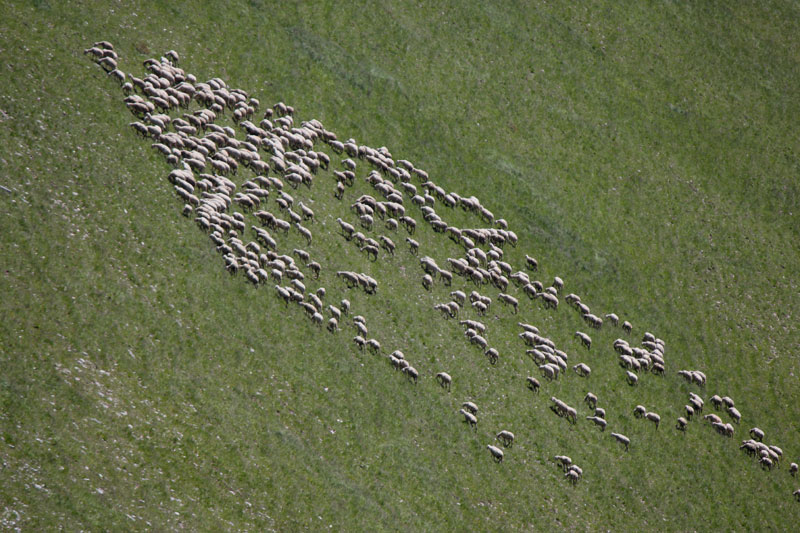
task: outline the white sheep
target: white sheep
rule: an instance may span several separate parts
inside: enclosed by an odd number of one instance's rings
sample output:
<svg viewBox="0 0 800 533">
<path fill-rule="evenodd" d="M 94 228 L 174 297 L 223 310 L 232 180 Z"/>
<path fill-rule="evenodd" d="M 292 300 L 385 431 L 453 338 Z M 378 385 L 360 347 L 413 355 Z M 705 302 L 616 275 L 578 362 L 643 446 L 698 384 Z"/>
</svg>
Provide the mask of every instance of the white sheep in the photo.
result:
<svg viewBox="0 0 800 533">
<path fill-rule="evenodd" d="M 580 341 L 582 345 L 586 347 L 587 350 L 590 350 L 592 341 L 589 335 L 577 330 L 574 336 L 579 338 Z"/>
<path fill-rule="evenodd" d="M 632 372 L 630 371 L 626 371 L 626 381 L 627 381 L 629 385 L 633 386 L 637 385 L 638 381 L 638 376 Z"/>
<path fill-rule="evenodd" d="M 676 425 L 676 429 L 680 431 L 685 432 L 688 424 L 688 421 L 683 417 L 678 417 Z"/>
<path fill-rule="evenodd" d="M 499 354 L 498 350 L 494 348 L 491 348 L 487 350 L 486 349 L 485 354 L 489 361 L 492 365 L 496 364 L 499 358 Z"/>
<path fill-rule="evenodd" d="M 798 467 L 797 463 L 792 462 L 789 469 L 790 475 L 795 476 L 797 475 L 798 471 Z"/>
<path fill-rule="evenodd" d="M 586 419 L 592 422 L 599 427 L 601 431 L 604 431 L 607 424 L 606 420 L 604 418 L 597 416 L 587 416 Z"/>
<path fill-rule="evenodd" d="M 657 431 L 660 423 L 660 416 L 657 414 L 653 412 L 648 412 L 644 414 L 644 418 L 654 423 Z"/>
<path fill-rule="evenodd" d="M 587 377 L 591 374 L 591 370 L 589 366 L 584 363 L 579 363 L 571 368 L 581 377 Z"/>
<path fill-rule="evenodd" d="M 406 366 L 403 370 L 409 380 L 413 381 L 415 385 L 416 384 L 418 379 L 418 372 L 414 367 L 410 366 Z"/>
<path fill-rule="evenodd" d="M 494 460 L 499 463 L 503 461 L 504 456 L 504 452 L 499 448 L 495 446 L 491 445 L 487 445 L 487 448 L 490 452 Z"/>
<path fill-rule="evenodd" d="M 625 446 L 625 450 L 627 451 L 629 450 L 630 440 L 628 437 L 622 434 L 612 432 L 611 435 L 616 441 Z"/>
<path fill-rule="evenodd" d="M 332 333 L 333 333 L 337 332 L 339 328 L 338 325 L 338 320 L 334 317 L 333 317 L 328 320 L 327 325 L 327 330 Z"/>
<path fill-rule="evenodd" d="M 436 378 L 440 385 L 442 387 L 450 391 L 451 387 L 452 378 L 448 373 L 444 372 L 440 372 L 436 374 Z"/>
<path fill-rule="evenodd" d="M 592 409 L 595 409 L 598 401 L 598 399 L 596 395 L 590 392 L 588 392 L 584 398 L 584 402 Z"/>
<path fill-rule="evenodd" d="M 624 321 L 621 327 L 622 327 L 623 331 L 624 331 L 629 334 L 632 332 L 632 324 L 628 321 Z"/>
<path fill-rule="evenodd" d="M 737 424 L 740 423 L 741 419 L 741 415 L 739 411 L 734 407 L 730 407 L 726 410 L 732 418 Z"/>
<path fill-rule="evenodd" d="M 800 489 L 798 489 L 793 492 L 793 496 L 794 496 L 796 501 L 800 502 Z"/>
<path fill-rule="evenodd" d="M 749 433 L 751 437 L 755 440 L 759 442 L 762 442 L 765 435 L 764 431 L 757 427 L 755 427 L 750 429 Z"/>
<path fill-rule="evenodd" d="M 422 284 L 425 289 L 429 291 L 431 290 L 433 283 L 433 279 L 430 274 L 425 274 L 422 279 Z"/>
<path fill-rule="evenodd" d="M 517 299 L 510 295 L 505 293 L 500 293 L 497 298 L 503 303 L 507 305 L 511 305 L 514 309 L 515 315 L 518 311 L 519 303 Z"/>
<path fill-rule="evenodd" d="M 559 467 L 566 472 L 572 464 L 572 460 L 570 457 L 561 455 L 555 455 L 554 459 Z"/>
<path fill-rule="evenodd" d="M 468 423 L 472 427 L 477 431 L 477 419 L 475 415 L 462 408 L 458 412 L 464 416 L 464 422 Z"/>
<path fill-rule="evenodd" d="M 647 411 L 645 407 L 641 405 L 637 405 L 634 410 L 632 415 L 636 418 L 643 418 Z"/>
<path fill-rule="evenodd" d="M 606 417 L 605 409 L 597 407 L 595 409 L 594 415 L 601 418 L 605 419 Z"/>
<path fill-rule="evenodd" d="M 374 353 L 379 353 L 381 349 L 381 346 L 379 342 L 375 339 L 369 339 L 365 342 L 367 343 L 367 347 Z"/>
<path fill-rule="evenodd" d="M 466 409 L 471 413 L 473 414 L 477 414 L 478 410 L 478 408 L 476 404 L 470 401 L 469 401 L 462 403 L 462 407 Z"/>
<path fill-rule="evenodd" d="M 527 387 L 535 393 L 538 394 L 540 388 L 540 384 L 538 380 L 534 377 L 528 376 L 526 379 Z"/>
<path fill-rule="evenodd" d="M 515 436 L 511 431 L 503 430 L 496 435 L 496 439 L 502 443 L 504 447 L 512 447 Z"/>
</svg>

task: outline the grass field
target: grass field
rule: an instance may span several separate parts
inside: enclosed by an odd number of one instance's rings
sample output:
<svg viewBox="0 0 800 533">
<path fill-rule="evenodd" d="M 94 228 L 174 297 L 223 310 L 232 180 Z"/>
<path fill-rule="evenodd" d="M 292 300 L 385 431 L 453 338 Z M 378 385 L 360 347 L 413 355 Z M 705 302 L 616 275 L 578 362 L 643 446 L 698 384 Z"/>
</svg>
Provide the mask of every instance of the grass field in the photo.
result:
<svg viewBox="0 0 800 533">
<path fill-rule="evenodd" d="M 800 327 L 800 151 L 796 124 L 800 111 L 800 10 L 794 2 L 553 5 L 539 4 L 279 2 L 81 2 L 36 1 L 0 3 L 0 259 L 0 460 L 0 529 L 43 530 L 447 530 L 792 530 L 800 515 L 787 465 L 800 457 Z M 402 349 L 421 374 L 416 388 L 379 357 L 354 348 L 350 323 L 336 336 L 314 327 L 299 308 L 285 307 L 269 285 L 256 290 L 241 277 L 230 277 L 208 237 L 185 217 L 166 177 L 170 167 L 131 130 L 119 88 L 81 52 L 100 38 L 114 42 L 122 70 L 142 75 L 142 61 L 175 48 L 199 81 L 219 76 L 269 105 L 280 100 L 295 106 L 299 120 L 320 119 L 330 131 L 414 162 L 446 189 L 477 197 L 521 237 L 518 248 L 506 248 L 506 260 L 521 268 L 525 252 L 538 258 L 544 284 L 557 275 L 598 314 L 614 312 L 633 323 L 632 346 L 648 330 L 666 341 L 666 377 L 644 376 L 636 389 L 626 386 L 611 345 L 622 331 L 604 324 L 587 355 L 571 335 L 585 323 L 563 303 L 553 312 L 522 298 L 518 317 L 495 301 L 485 322 L 502 359 L 495 367 L 466 342 L 457 323 L 432 310 L 452 290 L 438 285 L 428 294 L 420 287 L 421 270 L 405 246 L 373 263 L 337 235 L 336 217 L 352 217 L 346 206 L 371 189 L 362 179 L 368 165 L 359 161 L 357 185 L 338 203 L 329 174 L 318 175 L 311 190 L 290 191 L 315 209 L 314 242 L 306 248 L 326 269 L 309 288 L 327 287 L 327 304 L 347 296 L 385 350 Z M 523 380 L 536 371 L 516 336 L 518 319 L 535 324 L 593 373 L 586 381 L 571 374 L 531 394 Z M 683 436 L 672 428 L 691 392 L 731 396 L 744 417 L 729 441 L 695 420 Z M 602 434 L 582 419 L 574 426 L 550 413 L 548 398 L 555 395 L 588 414 L 580 399 L 594 391 L 608 414 L 609 429 Z M 767 473 L 737 448 L 754 425 L 785 452 L 781 466 Z M 464 250 L 430 229 L 414 207 L 421 250 L 441 265 Z M 378 295 L 349 291 L 332 273 L 344 269 L 366 272 L 379 281 Z M 583 481 L 571 487 L 551 458 L 565 453 L 584 469 Z M 498 465 L 485 448 L 503 428 L 518 438 Z M 478 432 L 469 430 L 456 413 L 465 399 L 480 406 Z M 660 430 L 631 416 L 636 403 L 662 414 Z M 687 385 L 675 372 L 699 368 L 709 376 L 705 389 Z M 483 225 L 474 216 L 436 207 L 456 227 Z M 441 390 L 432 377 L 442 369 L 454 376 L 452 393 Z M 294 231 L 280 242 L 286 252 L 306 244 Z M 628 454 L 611 440 L 610 430 L 632 438 Z"/>
</svg>

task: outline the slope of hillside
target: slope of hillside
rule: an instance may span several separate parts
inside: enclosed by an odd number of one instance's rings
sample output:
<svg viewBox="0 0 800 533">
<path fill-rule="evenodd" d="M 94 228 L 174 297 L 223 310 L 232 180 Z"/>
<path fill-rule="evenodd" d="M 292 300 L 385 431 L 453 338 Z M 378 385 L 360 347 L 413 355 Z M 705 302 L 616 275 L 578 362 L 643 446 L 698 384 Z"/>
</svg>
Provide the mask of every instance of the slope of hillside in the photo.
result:
<svg viewBox="0 0 800 533">
<path fill-rule="evenodd" d="M 791 2 L 732 7 L 723 4 L 595 7 L 418 5 L 408 9 L 375 4 L 234 2 L 225 9 L 192 2 L 73 3 L 43 1 L 2 4 L 0 122 L 0 255 L 3 259 L 0 340 L 0 454 L 5 474 L 0 485 L 3 528 L 339 530 L 634 529 L 788 529 L 800 514 L 787 464 L 798 459 L 798 275 L 800 271 L 797 110 L 798 12 Z M 587 354 L 572 334 L 588 327 L 564 302 L 553 312 L 521 296 L 519 316 L 499 304 L 492 286 L 488 339 L 502 354 L 495 367 L 463 338 L 463 328 L 432 308 L 465 283 L 423 291 L 418 260 L 408 253 L 403 229 L 392 235 L 399 249 L 372 262 L 338 234 L 337 217 L 356 220 L 347 207 L 361 194 L 375 193 L 363 180 L 370 167 L 359 159 L 356 184 L 339 203 L 329 172 L 319 174 L 312 189 L 288 190 L 316 211 L 311 246 L 294 232 L 279 240 L 284 253 L 304 246 L 325 270 L 308 288 L 327 287 L 326 305 L 347 296 L 387 353 L 399 348 L 421 373 L 416 387 L 380 357 L 356 350 L 351 319 L 333 336 L 275 297 L 271 284 L 255 289 L 240 276 L 231 277 L 207 236 L 180 213 L 164 160 L 131 130 L 119 87 L 81 52 L 99 38 L 114 42 L 122 70 L 141 76 L 143 61 L 175 48 L 182 56 L 181 66 L 202 80 L 218 76 L 269 105 L 282 100 L 296 107 L 298 120 L 319 119 L 331 131 L 412 161 L 445 189 L 476 196 L 519 235 L 518 248 L 505 247 L 505 260 L 521 269 L 525 252 L 538 258 L 545 286 L 557 275 L 599 315 L 612 311 L 633 323 L 632 346 L 649 330 L 666 341 L 666 376 L 642 375 L 639 387 L 627 387 L 611 343 L 623 332 L 605 323 Z M 517 320 L 533 323 L 593 374 L 544 383 L 538 397 L 525 388 L 525 376 L 539 374 L 518 336 Z M 685 435 L 673 430 L 690 392 L 731 396 L 744 417 L 731 440 L 694 419 Z M 766 472 L 737 448 L 754 425 L 785 452 L 779 467 Z M 420 251 L 444 265 L 464 249 L 431 230 L 414 207 Z M 380 283 L 375 296 L 349 289 L 333 276 L 336 269 L 366 272 Z M 602 433 L 586 422 L 586 391 L 598 394 L 610 427 Z M 485 448 L 502 428 L 517 435 L 502 464 L 495 464 Z M 573 488 L 552 460 L 565 453 L 584 469 L 584 479 Z M 551 395 L 579 408 L 579 424 L 571 425 L 548 409 Z M 438 213 L 457 227 L 483 226 L 476 216 L 436 206 Z M 462 423 L 457 409 L 468 399 L 480 406 L 477 432 Z M 637 403 L 662 414 L 659 430 L 631 415 Z M 686 384 L 675 372 L 699 368 L 709 377 L 706 388 Z M 444 369 L 454 377 L 450 394 L 438 387 L 433 376 Z M 627 453 L 608 436 L 612 430 L 632 437 Z M 320 143 L 336 167 L 342 158 Z M 481 319 L 467 308 L 460 318 Z"/>
</svg>

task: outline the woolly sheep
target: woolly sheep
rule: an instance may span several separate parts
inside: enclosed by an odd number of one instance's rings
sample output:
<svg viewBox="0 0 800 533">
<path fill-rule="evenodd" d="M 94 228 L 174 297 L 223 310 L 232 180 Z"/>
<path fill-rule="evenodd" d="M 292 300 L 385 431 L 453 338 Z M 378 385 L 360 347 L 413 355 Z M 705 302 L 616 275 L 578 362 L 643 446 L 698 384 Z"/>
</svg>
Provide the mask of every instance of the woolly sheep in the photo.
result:
<svg viewBox="0 0 800 533">
<path fill-rule="evenodd" d="M 757 427 L 755 427 L 750 429 L 749 433 L 751 437 L 755 440 L 759 442 L 762 442 L 765 435 L 764 431 Z"/>
<path fill-rule="evenodd" d="M 590 392 L 588 392 L 584 398 L 584 402 L 592 409 L 595 409 L 598 401 L 598 399 L 596 395 Z"/>
<path fill-rule="evenodd" d="M 676 429 L 685 433 L 688 422 L 684 417 L 678 417 L 676 425 Z"/>
<path fill-rule="evenodd" d="M 538 261 L 534 258 L 526 254 L 525 256 L 527 269 L 528 268 L 532 271 L 536 271 L 538 268 Z"/>
<path fill-rule="evenodd" d="M 612 432 L 611 435 L 616 441 L 625 446 L 625 450 L 627 451 L 629 450 L 630 440 L 628 437 L 622 434 Z"/>
<path fill-rule="evenodd" d="M 599 427 L 601 431 L 604 431 L 607 424 L 606 420 L 604 418 L 597 416 L 587 416 L 586 419 L 592 422 L 597 426 Z"/>
<path fill-rule="evenodd" d="M 320 327 L 322 325 L 324 318 L 321 313 L 315 312 L 312 316 L 312 322 L 316 325 Z"/>
<path fill-rule="evenodd" d="M 566 477 L 568 481 L 574 485 L 578 483 L 582 476 L 581 475 L 577 470 L 571 469 L 565 473 L 565 477 Z"/>
<path fill-rule="evenodd" d="M 616 314 L 612 313 L 604 314 L 604 318 L 608 319 L 611 323 L 612 325 L 617 326 L 619 322 L 619 318 Z"/>
<path fill-rule="evenodd" d="M 732 418 L 737 424 L 740 423 L 741 419 L 741 415 L 739 411 L 734 407 L 730 407 L 726 410 Z"/>
<path fill-rule="evenodd" d="M 728 408 L 736 407 L 734 402 L 730 397 L 726 396 L 721 399 L 723 404 Z"/>
<path fill-rule="evenodd" d="M 634 410 L 632 415 L 636 418 L 643 418 L 647 411 L 645 407 L 641 405 L 637 405 Z"/>
<path fill-rule="evenodd" d="M 572 465 L 572 460 L 570 457 L 561 455 L 555 455 L 554 459 L 559 467 L 566 472 L 568 468 Z"/>
<path fill-rule="evenodd" d="M 496 435 L 496 439 L 502 443 L 504 447 L 513 447 L 514 435 L 511 431 L 503 430 Z"/>
<path fill-rule="evenodd" d="M 505 293 L 500 293 L 498 296 L 499 301 L 507 305 L 511 305 L 514 309 L 515 315 L 518 311 L 518 307 L 519 303 L 517 299 L 510 295 Z"/>
<path fill-rule="evenodd" d="M 496 364 L 499 358 L 499 354 L 498 350 L 494 348 L 491 348 L 487 350 L 486 349 L 485 354 L 489 361 L 492 365 Z"/>
<path fill-rule="evenodd" d="M 626 371 L 626 381 L 627 381 L 629 385 L 633 386 L 637 385 L 638 381 L 638 376 L 630 371 Z"/>
<path fill-rule="evenodd" d="M 589 366 L 583 363 L 579 363 L 571 368 L 581 377 L 587 377 L 591 374 L 591 370 Z"/>
<path fill-rule="evenodd" d="M 606 414 L 604 409 L 602 408 L 596 407 L 595 410 L 595 416 L 605 419 L 606 418 Z"/>
<path fill-rule="evenodd" d="M 790 475 L 795 476 L 796 476 L 798 471 L 798 467 L 797 463 L 792 462 L 789 469 Z"/>
<path fill-rule="evenodd" d="M 366 340 L 362 337 L 359 335 L 353 337 L 353 340 L 356 344 L 360 350 L 363 350 L 366 344 Z"/>
<path fill-rule="evenodd" d="M 644 418 L 654 423 L 656 428 L 657 429 L 658 429 L 660 422 L 660 416 L 657 414 L 653 412 L 648 412 L 644 414 Z"/>
<path fill-rule="evenodd" d="M 794 496 L 796 501 L 800 502 L 800 489 L 798 489 L 793 492 L 793 496 Z"/>
<path fill-rule="evenodd" d="M 462 408 L 459 411 L 460 414 L 464 416 L 464 422 L 467 423 L 477 431 L 477 419 L 475 415 Z"/>
<path fill-rule="evenodd" d="M 442 388 L 443 387 L 449 391 L 451 388 L 452 377 L 448 373 L 444 372 L 440 372 L 436 374 L 436 378 Z"/>
<path fill-rule="evenodd" d="M 621 327 L 622 327 L 623 331 L 624 331 L 629 334 L 632 332 L 632 324 L 628 321 L 624 321 Z"/>
<path fill-rule="evenodd" d="M 528 376 L 526 379 L 527 387 L 535 393 L 538 394 L 540 388 L 540 384 L 538 380 L 534 377 Z"/>
<path fill-rule="evenodd" d="M 473 414 L 477 414 L 478 410 L 478 408 L 476 404 L 470 401 L 467 401 L 462 403 L 462 407 L 467 410 L 471 413 Z"/>
<path fill-rule="evenodd" d="M 408 366 L 403 369 L 404 374 L 405 373 L 409 380 L 413 381 L 416 385 L 418 378 L 418 372 L 415 368 L 411 366 Z"/>
<path fill-rule="evenodd" d="M 591 347 L 592 339 L 588 335 L 580 331 L 578 331 L 573 335 L 578 338 L 583 346 L 585 346 L 588 351 Z"/>
<path fill-rule="evenodd" d="M 722 407 L 723 402 L 721 397 L 717 395 L 713 395 L 710 399 L 710 401 L 714 407 L 714 408 L 718 410 Z"/>
<path fill-rule="evenodd" d="M 379 353 L 381 349 L 380 343 L 375 339 L 369 339 L 365 342 L 367 343 L 367 347 L 374 353 Z"/>
<path fill-rule="evenodd" d="M 504 452 L 499 448 L 495 446 L 491 445 L 487 445 L 487 448 L 490 452 L 494 460 L 499 463 L 503 461 L 504 456 Z"/>
</svg>

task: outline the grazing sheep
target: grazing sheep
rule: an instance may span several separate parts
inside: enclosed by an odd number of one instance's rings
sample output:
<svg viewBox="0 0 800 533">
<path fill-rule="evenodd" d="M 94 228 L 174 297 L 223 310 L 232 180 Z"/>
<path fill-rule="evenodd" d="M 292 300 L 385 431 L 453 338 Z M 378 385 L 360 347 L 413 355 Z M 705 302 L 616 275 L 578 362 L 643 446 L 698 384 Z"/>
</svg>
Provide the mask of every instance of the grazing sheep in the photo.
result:
<svg viewBox="0 0 800 533">
<path fill-rule="evenodd" d="M 496 447 L 492 445 L 486 445 L 490 452 L 494 460 L 498 463 L 502 462 L 504 457 L 504 453 L 501 449 Z"/>
<path fill-rule="evenodd" d="M 597 407 L 595 409 L 594 415 L 601 418 L 605 419 L 606 417 L 605 409 Z"/>
<path fill-rule="evenodd" d="M 346 299 L 342 299 L 340 303 L 340 307 L 344 315 L 349 315 L 350 309 L 350 301 Z"/>
<path fill-rule="evenodd" d="M 632 332 L 632 325 L 630 322 L 626 321 L 624 321 L 621 327 L 622 327 L 623 331 L 624 331 L 629 334 Z"/>
<path fill-rule="evenodd" d="M 433 279 L 429 274 L 425 274 L 422 279 L 422 284 L 425 289 L 429 291 L 431 290 L 433 283 Z"/>
<path fill-rule="evenodd" d="M 592 409 L 595 409 L 598 401 L 598 399 L 596 395 L 590 392 L 588 392 L 584 398 L 584 402 Z"/>
<path fill-rule="evenodd" d="M 353 340 L 356 344 L 360 350 L 363 350 L 366 344 L 366 340 L 362 337 L 358 335 L 354 337 L 353 336 Z"/>
<path fill-rule="evenodd" d="M 526 380 L 527 387 L 535 393 L 538 394 L 540 388 L 540 384 L 538 380 L 534 377 L 528 376 Z"/>
<path fill-rule="evenodd" d="M 764 431 L 758 428 L 759 427 L 753 427 L 755 428 L 750 429 L 749 433 L 751 437 L 755 440 L 759 442 L 762 442 L 765 435 Z"/>
<path fill-rule="evenodd" d="M 417 384 L 418 376 L 418 372 L 415 368 L 411 366 L 406 366 L 403 370 L 409 380 L 413 381 L 415 385 Z"/>
<path fill-rule="evenodd" d="M 555 288 L 558 293 L 559 293 L 563 290 L 564 284 L 563 280 L 559 277 L 557 275 L 554 279 L 552 286 Z"/>
<path fill-rule="evenodd" d="M 722 420 L 721 419 L 718 415 L 711 413 L 712 414 L 705 415 L 702 420 L 705 420 L 712 424 L 716 423 L 721 424 L 722 424 Z"/>
<path fill-rule="evenodd" d="M 634 386 L 638 384 L 638 376 L 632 372 L 630 371 L 626 371 L 626 380 L 629 385 Z"/>
<path fill-rule="evenodd" d="M 796 476 L 798 471 L 798 467 L 797 463 L 792 462 L 789 469 L 790 475 L 795 476 Z"/>
<path fill-rule="evenodd" d="M 492 365 L 496 364 L 499 358 L 499 354 L 498 350 L 494 348 L 491 348 L 487 350 L 486 349 L 485 354 L 489 361 Z"/>
<path fill-rule="evenodd" d="M 741 420 L 741 415 L 739 411 L 734 407 L 728 407 L 727 411 L 734 421 L 738 424 L 739 424 Z"/>
<path fill-rule="evenodd" d="M 327 326 L 327 330 L 332 333 L 333 333 L 337 332 L 339 328 L 338 325 L 338 320 L 334 317 L 333 317 L 328 320 Z"/>
<path fill-rule="evenodd" d="M 685 432 L 688 424 L 688 421 L 683 417 L 678 417 L 676 425 L 676 429 L 682 432 Z"/>
<path fill-rule="evenodd" d="M 518 307 L 519 303 L 517 299 L 510 295 L 505 293 L 500 293 L 498 296 L 499 301 L 507 305 L 513 306 L 515 315 L 518 311 Z"/>
<path fill-rule="evenodd" d="M 409 244 L 410 250 L 410 251 L 413 255 L 417 255 L 419 248 L 419 243 L 415 240 L 407 237 L 405 241 Z"/>
<path fill-rule="evenodd" d="M 464 422 L 467 423 L 477 431 L 477 419 L 475 415 L 462 408 L 459 411 L 460 414 L 464 416 Z"/>
<path fill-rule="evenodd" d="M 722 398 L 717 395 L 713 395 L 710 399 L 710 401 L 714 407 L 714 408 L 718 410 L 721 409 L 723 403 Z"/>
<path fill-rule="evenodd" d="M 690 421 L 695 413 L 695 412 L 694 408 L 690 405 L 685 405 L 686 416 Z"/>
<path fill-rule="evenodd" d="M 592 340 L 591 339 L 588 335 L 582 332 L 578 331 L 577 331 L 574 336 L 579 338 L 580 341 L 582 345 L 586 347 L 588 351 L 591 347 Z"/>
<path fill-rule="evenodd" d="M 617 442 L 625 446 L 625 450 L 627 451 L 629 450 L 630 440 L 628 437 L 622 434 L 612 432 L 611 435 Z"/>
<path fill-rule="evenodd" d="M 502 443 L 504 447 L 513 447 L 514 435 L 511 431 L 503 430 L 496 435 L 496 439 Z"/>
<path fill-rule="evenodd" d="M 436 374 L 436 378 L 440 385 L 442 387 L 450 391 L 451 387 L 452 378 L 448 373 L 444 372 L 440 372 Z"/>
<path fill-rule="evenodd" d="M 591 370 L 589 366 L 583 363 L 579 363 L 571 368 L 581 377 L 587 377 L 591 374 Z"/>
<path fill-rule="evenodd" d="M 577 467 L 573 465 L 565 474 L 566 479 L 575 486 L 582 477 L 582 471 Z"/>
<path fill-rule="evenodd" d="M 616 314 L 612 313 L 604 314 L 604 318 L 608 319 L 611 323 L 612 325 L 617 326 L 619 322 L 619 318 Z"/>
<path fill-rule="evenodd" d="M 800 489 L 798 489 L 793 492 L 793 496 L 794 496 L 796 501 L 800 502 Z"/>
<path fill-rule="evenodd" d="M 468 401 L 463 403 L 462 402 L 462 407 L 467 410 L 471 413 L 476 415 L 478 411 L 478 409 L 477 405 L 472 402 Z"/>
<path fill-rule="evenodd" d="M 601 431 L 604 431 L 607 425 L 607 423 L 605 419 L 601 417 L 597 416 L 587 416 L 586 419 L 592 422 L 597 426 L 599 427 Z"/>
<path fill-rule="evenodd" d="M 730 408 L 735 407 L 735 403 L 734 402 L 730 397 L 726 396 L 721 398 L 722 402 L 726 407 L 726 408 Z"/>
<path fill-rule="evenodd" d="M 324 319 L 323 315 L 317 312 L 315 312 L 312 316 L 312 322 L 320 328 L 322 324 Z"/>
<path fill-rule="evenodd" d="M 645 407 L 641 405 L 637 405 L 634 410 L 632 415 L 636 418 L 640 418 L 644 417 L 647 412 L 646 408 Z"/>
<path fill-rule="evenodd" d="M 561 455 L 555 455 L 554 459 L 559 467 L 566 472 L 572 464 L 572 460 L 570 457 Z"/>
<path fill-rule="evenodd" d="M 527 268 L 532 271 L 537 271 L 538 267 L 538 261 L 534 258 L 526 254 L 525 256 Z"/>
<path fill-rule="evenodd" d="M 653 412 L 648 412 L 644 414 L 644 418 L 654 423 L 657 431 L 660 423 L 660 416 L 657 414 Z"/>
<path fill-rule="evenodd" d="M 381 347 L 379 342 L 375 339 L 368 339 L 366 342 L 368 347 L 372 353 L 380 353 Z"/>
</svg>

